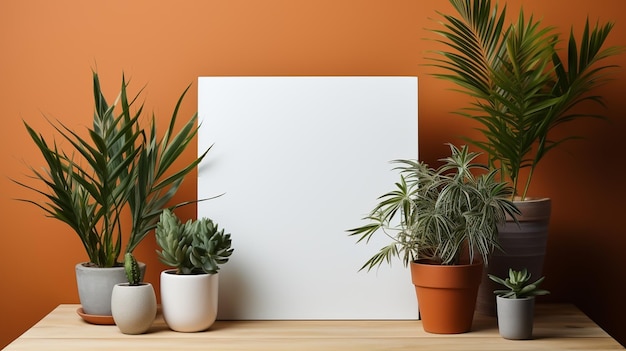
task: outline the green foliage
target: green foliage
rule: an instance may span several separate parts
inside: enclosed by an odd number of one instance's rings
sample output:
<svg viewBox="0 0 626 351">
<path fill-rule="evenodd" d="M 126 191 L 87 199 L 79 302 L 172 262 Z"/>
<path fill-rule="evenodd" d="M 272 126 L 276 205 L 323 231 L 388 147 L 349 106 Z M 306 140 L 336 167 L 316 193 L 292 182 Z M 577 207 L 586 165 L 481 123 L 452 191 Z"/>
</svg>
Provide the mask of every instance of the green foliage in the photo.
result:
<svg viewBox="0 0 626 351">
<path fill-rule="evenodd" d="M 219 229 L 217 224 L 207 218 L 202 218 L 196 221 L 190 220 L 183 224 L 170 210 L 163 210 L 156 228 L 156 240 L 162 250 L 156 252 L 163 263 L 177 269 L 177 274 L 189 274 L 208 273 L 213 274 L 219 271 L 219 265 L 226 263 L 233 252 L 231 248 L 231 234 L 224 234 L 224 229 Z"/>
<path fill-rule="evenodd" d="M 124 263 L 125 273 L 130 286 L 134 286 L 139 285 L 141 281 L 141 272 L 138 264 L 133 254 L 129 252 L 125 254 L 124 259 Z"/>
<path fill-rule="evenodd" d="M 602 48 L 613 27 L 613 23 L 597 24 L 591 28 L 587 19 L 581 39 L 577 41 L 572 28 L 565 53 L 559 51 L 560 37 L 551 26 L 546 26 L 532 16 L 528 17 L 521 10 L 516 22 L 506 25 L 506 5 L 502 10 L 490 0 L 450 0 L 458 16 L 443 14 L 442 29 L 431 30 L 442 37 L 436 41 L 444 44 L 448 50 L 436 51 L 431 64 L 447 72 L 433 75 L 453 83 L 459 91 L 473 98 L 470 106 L 462 109 L 459 114 L 479 122 L 484 140 L 466 139 L 489 154 L 490 166 L 501 168 L 501 175 L 511 181 L 516 194 L 525 199 L 536 167 L 548 151 L 568 140 L 579 136 L 568 136 L 558 139 L 551 139 L 555 127 L 582 117 L 603 117 L 597 114 L 586 114 L 574 108 L 582 103 L 589 102 L 603 106 L 602 96 L 594 95 L 592 91 L 607 81 L 609 76 L 608 71 L 615 65 L 599 65 L 600 61 L 624 51 L 621 47 Z M 520 180 L 521 171 L 525 168 L 530 169 L 525 182 Z"/>
<path fill-rule="evenodd" d="M 522 271 L 516 271 L 512 269 L 509 269 L 509 277 L 505 279 L 500 278 L 493 275 L 489 274 L 489 278 L 494 281 L 505 286 L 508 290 L 495 290 L 494 293 L 499 296 L 507 298 L 511 298 L 515 299 L 549 294 L 549 291 L 540 289 L 538 287 L 545 277 L 542 277 L 533 283 L 529 283 L 531 276 L 525 267 Z"/>
<path fill-rule="evenodd" d="M 169 128 L 160 140 L 157 136 L 155 116 L 150 119 L 150 127 L 146 131 L 140 124 L 143 108 L 137 101 L 142 91 L 130 98 L 127 94 L 127 82 L 123 75 L 120 93 L 113 104 L 109 105 L 102 93 L 97 73 L 93 72 L 94 111 L 92 128 L 88 129 L 88 138 L 83 138 L 62 123 L 52 124 L 71 151 L 58 149 L 56 140 L 50 143 L 25 122 L 25 127 L 44 158 L 47 168 L 41 171 L 31 167 L 33 178 L 47 189 L 18 181 L 14 182 L 43 196 L 46 200 L 19 199 L 43 209 L 48 216 L 68 224 L 78 235 L 92 263 L 100 267 L 116 266 L 122 247 L 122 231 L 126 230 L 121 220 L 121 214 L 125 207 L 129 209 L 132 223 L 125 251 L 130 253 L 155 226 L 161 212 L 176 193 L 186 175 L 190 173 L 205 156 L 206 152 L 178 170 L 172 170 L 173 163 L 182 153 L 197 133 L 195 113 L 182 127 L 178 133 L 174 132 L 179 108 L 189 87 L 180 96 L 170 120 Z M 191 202 L 184 202 L 172 206 L 178 207 Z"/>
<path fill-rule="evenodd" d="M 380 202 L 365 219 L 369 223 L 360 227 L 348 230 L 349 234 L 359 236 L 358 242 L 368 242 L 373 234 L 380 231 L 391 239 L 391 243 L 383 248 L 365 263 L 361 269 L 371 269 L 385 262 L 390 263 L 393 257 L 400 257 L 406 267 L 413 260 L 425 258 L 446 265 L 460 264 L 464 252 L 473 263 L 475 253 L 480 254 L 485 265 L 488 261 L 488 256 L 497 245 L 497 224 L 504 222 L 507 214 L 514 218 L 520 212 L 508 198 L 513 190 L 510 186 L 496 180 L 496 169 L 487 173 L 485 165 L 474 163 L 478 153 L 469 152 L 467 145 L 460 148 L 450 145 L 451 156 L 443 159 L 443 164 L 436 170 L 421 162 L 410 160 L 395 160 L 401 165 L 396 168 L 400 171 L 400 181 L 395 184 L 397 189 L 380 196 Z M 484 170 L 480 176 L 472 175 L 474 170 Z"/>
</svg>

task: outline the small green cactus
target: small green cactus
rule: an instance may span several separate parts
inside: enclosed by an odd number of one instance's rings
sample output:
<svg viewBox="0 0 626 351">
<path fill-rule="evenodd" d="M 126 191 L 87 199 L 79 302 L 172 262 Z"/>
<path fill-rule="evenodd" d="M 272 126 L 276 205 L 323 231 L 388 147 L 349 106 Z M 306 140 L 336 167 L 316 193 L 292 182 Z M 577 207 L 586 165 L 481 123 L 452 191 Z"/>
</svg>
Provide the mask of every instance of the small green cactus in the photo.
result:
<svg viewBox="0 0 626 351">
<path fill-rule="evenodd" d="M 495 290 L 494 293 L 499 296 L 507 298 L 513 298 L 513 299 L 550 294 L 547 290 L 538 289 L 539 284 L 543 281 L 545 277 L 542 277 L 533 283 L 529 283 L 531 275 L 525 267 L 522 271 L 517 271 L 509 268 L 509 277 L 504 280 L 503 279 L 490 274 L 488 275 L 490 279 L 505 286 L 509 290 Z"/>
<path fill-rule="evenodd" d="M 134 286 L 139 285 L 141 281 L 141 272 L 138 264 L 134 256 L 130 253 L 126 253 L 124 257 L 124 265 L 126 276 L 130 286 Z"/>
<path fill-rule="evenodd" d="M 155 231 L 156 240 L 162 251 L 156 251 L 162 263 L 176 268 L 178 274 L 192 274 L 205 273 L 214 274 L 218 272 L 220 265 L 227 262 L 233 251 L 231 247 L 232 242 L 229 234 L 225 234 L 223 229 L 219 229 L 217 224 L 207 218 L 202 218 L 196 221 L 190 220 L 183 224 L 170 210 L 164 210 L 161 215 Z"/>
</svg>

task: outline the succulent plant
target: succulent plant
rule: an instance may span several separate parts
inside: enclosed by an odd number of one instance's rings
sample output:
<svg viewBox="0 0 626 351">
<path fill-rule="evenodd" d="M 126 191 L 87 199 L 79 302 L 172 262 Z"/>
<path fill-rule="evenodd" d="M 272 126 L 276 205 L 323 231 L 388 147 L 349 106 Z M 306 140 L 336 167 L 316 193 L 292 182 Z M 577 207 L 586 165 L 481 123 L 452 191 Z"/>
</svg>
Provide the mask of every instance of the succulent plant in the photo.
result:
<svg viewBox="0 0 626 351">
<path fill-rule="evenodd" d="M 126 276 L 130 286 L 134 286 L 139 285 L 141 281 L 141 272 L 138 264 L 135 258 L 132 253 L 126 253 L 124 257 L 124 265 Z"/>
<path fill-rule="evenodd" d="M 548 294 L 550 292 L 546 290 L 538 289 L 539 284 L 543 281 L 545 277 L 542 277 L 533 283 L 529 283 L 531 276 L 525 267 L 522 271 L 517 271 L 509 268 L 509 276 L 505 279 L 500 278 L 493 275 L 489 274 L 490 279 L 509 288 L 506 290 L 495 290 L 494 293 L 499 296 L 506 298 L 510 298 L 515 299 Z"/>
<path fill-rule="evenodd" d="M 156 251 L 162 263 L 176 268 L 178 274 L 192 274 L 205 273 L 214 274 L 218 272 L 221 264 L 227 263 L 233 251 L 231 247 L 231 234 L 224 234 L 224 229 L 219 229 L 218 225 L 208 218 L 202 218 L 196 221 L 190 220 L 183 224 L 171 211 L 166 209 L 162 213 L 155 232 L 157 243 L 162 249 Z"/>
</svg>

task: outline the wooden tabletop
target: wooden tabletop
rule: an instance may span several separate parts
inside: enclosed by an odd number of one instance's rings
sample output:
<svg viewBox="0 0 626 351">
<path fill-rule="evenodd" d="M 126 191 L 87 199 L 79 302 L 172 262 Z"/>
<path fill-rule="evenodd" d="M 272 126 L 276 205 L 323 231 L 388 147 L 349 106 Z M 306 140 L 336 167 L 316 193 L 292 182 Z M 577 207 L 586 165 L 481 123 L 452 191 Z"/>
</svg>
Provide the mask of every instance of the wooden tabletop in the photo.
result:
<svg viewBox="0 0 626 351">
<path fill-rule="evenodd" d="M 9 351 L 20 350 L 251 350 L 401 350 L 554 350 L 623 350 L 624 348 L 573 305 L 537 304 L 533 340 L 515 341 L 502 339 L 498 333 L 496 319 L 477 315 L 474 320 L 472 332 L 454 335 L 437 335 L 424 332 L 420 320 L 356 320 L 258 321 L 217 321 L 208 331 L 196 333 L 180 333 L 169 330 L 159 314 L 149 333 L 134 336 L 121 334 L 116 326 L 99 326 L 86 323 L 75 313 L 79 305 L 61 305 L 3 350 Z"/>
</svg>

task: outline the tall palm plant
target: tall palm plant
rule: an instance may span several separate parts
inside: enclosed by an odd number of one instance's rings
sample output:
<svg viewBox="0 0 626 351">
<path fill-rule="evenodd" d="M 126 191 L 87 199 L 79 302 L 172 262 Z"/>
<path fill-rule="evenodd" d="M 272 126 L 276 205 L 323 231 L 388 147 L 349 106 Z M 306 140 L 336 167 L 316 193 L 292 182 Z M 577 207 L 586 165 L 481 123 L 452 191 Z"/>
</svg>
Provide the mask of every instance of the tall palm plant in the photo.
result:
<svg viewBox="0 0 626 351">
<path fill-rule="evenodd" d="M 31 199 L 19 199 L 43 209 L 48 216 L 68 224 L 78 235 L 92 264 L 99 267 L 111 267 L 119 264 L 118 259 L 122 250 L 122 234 L 127 228 L 122 222 L 122 212 L 128 207 L 132 223 L 124 252 L 131 252 L 156 225 L 159 217 L 179 188 L 185 176 L 191 172 L 205 156 L 207 151 L 178 170 L 170 171 L 175 161 L 183 152 L 197 133 L 196 113 L 186 122 L 178 133 L 174 132 L 179 109 L 187 90 L 180 96 L 170 121 L 169 128 L 160 140 L 157 135 L 155 116 L 150 120 L 149 134 L 141 125 L 143 105 L 136 106 L 141 91 L 130 99 L 127 94 L 127 82 L 123 76 L 121 90 L 114 103 L 109 106 L 102 92 L 98 76 L 94 71 L 93 76 L 94 105 L 93 127 L 88 130 L 88 137 L 84 138 L 61 123 L 53 124 L 54 128 L 71 147 L 71 153 L 58 148 L 56 141 L 50 143 L 25 122 L 25 127 L 44 158 L 47 167 L 43 172 L 31 167 L 33 178 L 43 185 L 46 189 L 20 181 L 16 183 L 43 196 L 44 202 Z M 184 202 L 170 207 L 178 207 L 191 202 Z"/>
<path fill-rule="evenodd" d="M 459 91 L 471 96 L 472 104 L 457 113 L 479 122 L 483 140 L 467 138 L 469 142 L 485 151 L 488 155 L 491 166 L 501 168 L 501 175 L 508 178 L 515 190 L 515 194 L 525 200 L 536 167 L 549 150 L 576 136 L 551 139 L 551 132 L 555 127 L 582 117 L 603 117 L 598 114 L 584 114 L 574 108 L 584 102 L 589 102 L 603 105 L 602 96 L 593 94 L 593 90 L 607 81 L 607 70 L 616 66 L 598 64 L 603 60 L 622 51 L 620 47 L 602 48 L 613 27 L 613 23 L 597 24 L 591 28 L 587 19 L 580 41 L 570 32 L 563 60 L 559 51 L 560 37 L 553 27 L 544 25 L 532 16 L 527 17 L 522 10 L 514 23 L 505 24 L 506 6 L 502 9 L 488 0 L 449 0 L 459 16 L 443 14 L 442 29 L 432 29 L 443 38 L 437 40 L 446 46 L 445 50 L 435 52 L 432 65 L 443 69 L 445 73 L 438 73 L 433 76 L 455 83 Z M 527 167 L 529 172 L 525 182 L 520 179 L 521 171 Z"/>
</svg>

